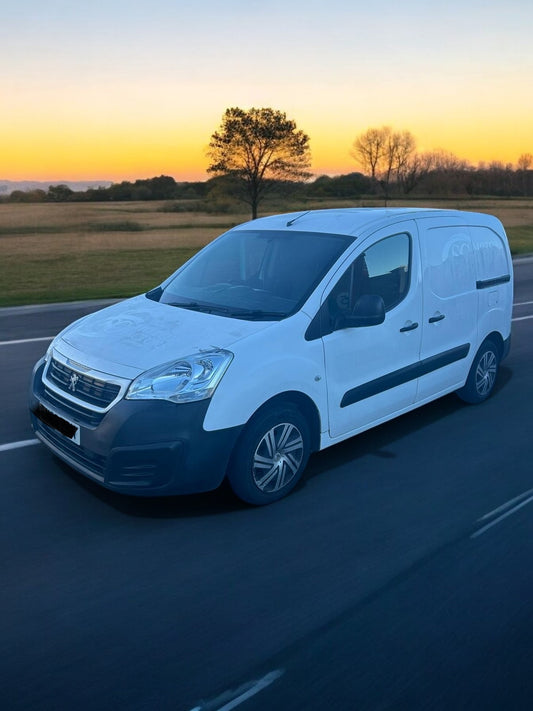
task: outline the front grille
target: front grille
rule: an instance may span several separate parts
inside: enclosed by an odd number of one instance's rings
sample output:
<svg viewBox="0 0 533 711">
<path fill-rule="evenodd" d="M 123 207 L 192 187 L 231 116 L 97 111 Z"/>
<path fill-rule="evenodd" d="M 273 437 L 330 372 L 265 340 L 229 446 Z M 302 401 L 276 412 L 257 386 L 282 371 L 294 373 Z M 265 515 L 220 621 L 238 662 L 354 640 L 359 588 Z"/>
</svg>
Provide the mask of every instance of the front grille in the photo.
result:
<svg viewBox="0 0 533 711">
<path fill-rule="evenodd" d="M 75 370 L 52 357 L 45 376 L 52 385 L 68 394 L 81 400 L 91 405 L 101 408 L 107 408 L 116 398 L 121 390 L 118 384 L 104 381 Z"/>
<path fill-rule="evenodd" d="M 35 430 L 54 448 L 65 455 L 70 460 L 75 464 L 77 464 L 86 472 L 90 472 L 98 479 L 103 480 L 106 462 L 106 458 L 76 444 L 36 418 L 34 420 Z"/>
<path fill-rule="evenodd" d="M 100 424 L 105 414 L 84 407 L 62 396 L 46 387 L 39 390 L 39 394 L 44 404 L 49 406 L 53 410 L 63 413 L 65 417 L 90 428 L 95 428 Z"/>
</svg>

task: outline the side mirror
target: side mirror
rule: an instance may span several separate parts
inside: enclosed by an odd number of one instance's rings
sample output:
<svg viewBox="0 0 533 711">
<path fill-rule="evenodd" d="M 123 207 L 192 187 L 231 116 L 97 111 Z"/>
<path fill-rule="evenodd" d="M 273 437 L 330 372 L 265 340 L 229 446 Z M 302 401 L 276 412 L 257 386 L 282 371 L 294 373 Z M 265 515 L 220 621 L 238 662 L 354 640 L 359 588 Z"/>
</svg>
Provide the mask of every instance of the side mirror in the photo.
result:
<svg viewBox="0 0 533 711">
<path fill-rule="evenodd" d="M 375 294 L 364 294 L 358 298 L 351 314 L 341 316 L 337 321 L 335 325 L 335 330 L 347 328 L 375 326 L 384 322 L 385 318 L 385 305 L 382 297 Z"/>
</svg>

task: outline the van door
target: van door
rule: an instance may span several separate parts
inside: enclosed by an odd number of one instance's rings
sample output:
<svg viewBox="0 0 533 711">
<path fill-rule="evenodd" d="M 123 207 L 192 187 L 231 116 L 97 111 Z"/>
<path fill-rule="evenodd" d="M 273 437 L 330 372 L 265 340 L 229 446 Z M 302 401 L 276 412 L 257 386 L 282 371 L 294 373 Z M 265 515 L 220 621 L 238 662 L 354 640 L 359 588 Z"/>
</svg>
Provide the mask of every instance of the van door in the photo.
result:
<svg viewBox="0 0 533 711">
<path fill-rule="evenodd" d="M 495 331 L 500 332 L 505 339 L 510 332 L 512 313 L 512 265 L 507 245 L 504 241 L 503 236 L 484 226 L 470 226 L 470 233 L 475 258 L 476 274 L 476 283 L 478 299 L 478 342 L 482 341 L 488 333 Z"/>
<path fill-rule="evenodd" d="M 415 221 L 409 221 L 376 233 L 362 243 L 354 253 L 352 261 L 328 292 L 321 309 L 323 328 L 323 341 L 328 398 L 329 432 L 332 439 L 362 430 L 408 407 L 414 402 L 416 394 L 416 377 L 413 373 L 419 358 L 422 313 L 419 254 Z M 383 297 L 386 311 L 384 322 L 379 325 L 363 327 L 336 327 L 336 323 L 342 323 L 342 315 L 351 312 L 358 298 L 365 294 L 378 294 Z"/>
<path fill-rule="evenodd" d="M 473 249 L 468 226 L 453 218 L 430 219 L 419 221 L 423 277 L 423 319 L 421 361 L 421 375 L 418 386 L 417 401 L 423 401 L 461 387 L 466 379 L 473 349 L 477 346 L 477 299 Z"/>
</svg>

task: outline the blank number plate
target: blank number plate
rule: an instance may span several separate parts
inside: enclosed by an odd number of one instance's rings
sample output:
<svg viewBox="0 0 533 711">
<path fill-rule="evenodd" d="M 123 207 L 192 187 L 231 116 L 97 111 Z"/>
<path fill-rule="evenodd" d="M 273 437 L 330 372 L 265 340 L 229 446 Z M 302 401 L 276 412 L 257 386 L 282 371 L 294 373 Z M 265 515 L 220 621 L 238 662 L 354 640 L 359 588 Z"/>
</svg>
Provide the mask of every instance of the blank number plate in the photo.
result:
<svg viewBox="0 0 533 711">
<path fill-rule="evenodd" d="M 36 417 L 48 426 L 56 430 L 76 444 L 80 445 L 80 428 L 76 425 L 68 421 L 49 410 L 40 403 L 33 411 Z"/>
</svg>

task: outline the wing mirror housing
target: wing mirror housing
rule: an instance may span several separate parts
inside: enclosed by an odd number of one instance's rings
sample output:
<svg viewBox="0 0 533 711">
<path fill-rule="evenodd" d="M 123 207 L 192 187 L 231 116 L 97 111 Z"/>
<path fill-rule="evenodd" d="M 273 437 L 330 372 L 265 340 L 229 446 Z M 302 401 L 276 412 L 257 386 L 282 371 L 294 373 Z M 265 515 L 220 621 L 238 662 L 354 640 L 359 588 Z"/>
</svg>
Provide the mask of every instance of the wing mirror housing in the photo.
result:
<svg viewBox="0 0 533 711">
<path fill-rule="evenodd" d="M 340 316 L 337 320 L 335 330 L 346 329 L 344 328 L 366 327 L 379 325 L 385 321 L 385 306 L 382 296 L 375 294 L 364 294 L 357 299 L 351 314 Z"/>
</svg>

